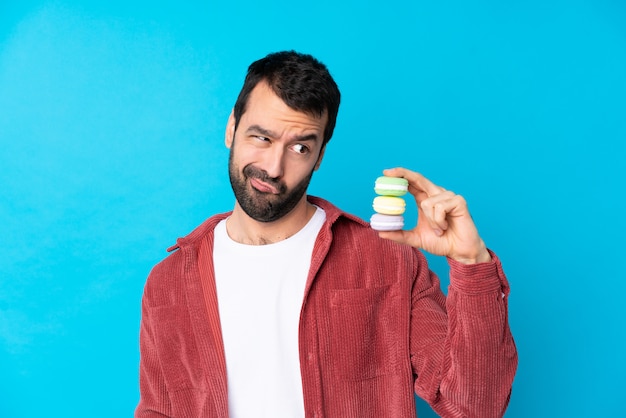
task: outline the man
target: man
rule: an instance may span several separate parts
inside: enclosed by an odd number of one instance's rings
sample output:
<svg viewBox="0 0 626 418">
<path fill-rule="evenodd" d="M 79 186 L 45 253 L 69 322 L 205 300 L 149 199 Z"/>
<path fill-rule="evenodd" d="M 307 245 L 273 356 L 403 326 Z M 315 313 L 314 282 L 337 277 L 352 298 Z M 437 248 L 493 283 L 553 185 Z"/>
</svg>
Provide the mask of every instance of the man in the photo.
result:
<svg viewBox="0 0 626 418">
<path fill-rule="evenodd" d="M 225 143 L 230 150 L 229 173 L 236 200 L 233 212 L 213 216 L 169 250 L 177 250 L 154 268 L 146 283 L 142 306 L 140 384 L 141 398 L 136 410 L 136 417 L 412 417 L 416 415 L 413 392 L 424 398 L 441 416 L 476 417 L 502 416 L 507 407 L 518 356 L 507 322 L 508 284 L 496 255 L 487 249 L 476 229 L 463 198 L 430 182 L 420 174 L 401 168 L 386 170 L 386 175 L 406 178 L 418 206 L 418 224 L 412 231 L 374 232 L 364 221 L 343 212 L 325 200 L 305 194 L 313 173 L 321 164 L 326 144 L 332 135 L 341 95 L 325 66 L 311 56 L 290 51 L 272 54 L 252 64 L 227 124 Z M 449 258 L 451 287 L 446 298 L 420 249 Z"/>
</svg>

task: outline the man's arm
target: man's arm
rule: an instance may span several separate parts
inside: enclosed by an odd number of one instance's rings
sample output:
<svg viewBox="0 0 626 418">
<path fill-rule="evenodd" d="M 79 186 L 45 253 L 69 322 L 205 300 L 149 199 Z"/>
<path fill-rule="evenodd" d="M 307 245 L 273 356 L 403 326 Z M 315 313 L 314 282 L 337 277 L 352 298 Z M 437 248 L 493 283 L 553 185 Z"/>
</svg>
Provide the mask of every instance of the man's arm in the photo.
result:
<svg viewBox="0 0 626 418">
<path fill-rule="evenodd" d="M 450 285 L 447 300 L 441 293 L 436 275 L 429 271 L 424 260 L 413 289 L 411 332 L 411 361 L 416 378 L 414 391 L 430 404 L 439 415 L 445 417 L 501 417 L 508 405 L 513 380 L 517 366 L 517 352 L 508 325 L 507 300 L 509 289 L 497 256 L 491 253 L 493 260 L 488 263 L 469 265 L 450 260 Z"/>
<path fill-rule="evenodd" d="M 135 418 L 157 418 L 168 417 L 172 415 L 170 402 L 167 396 L 166 387 L 160 365 L 158 361 L 157 352 L 154 342 L 151 320 L 144 295 L 142 302 L 142 315 L 140 333 L 140 399 L 135 411 Z"/>
<path fill-rule="evenodd" d="M 379 236 L 439 255 L 448 257 L 450 268 L 450 286 L 447 299 L 441 293 L 436 275 L 429 271 L 424 257 L 412 291 L 411 360 L 416 377 L 415 391 L 442 416 L 475 417 L 502 417 L 508 404 L 513 380 L 517 366 L 517 351 L 509 328 L 507 302 L 509 287 L 498 258 L 486 248 L 469 213 L 466 202 L 462 197 L 435 185 L 420 174 L 401 168 L 384 171 L 385 175 L 406 178 L 409 182 L 409 192 L 414 196 L 418 210 L 418 224 L 410 231 L 379 232 Z"/>
</svg>

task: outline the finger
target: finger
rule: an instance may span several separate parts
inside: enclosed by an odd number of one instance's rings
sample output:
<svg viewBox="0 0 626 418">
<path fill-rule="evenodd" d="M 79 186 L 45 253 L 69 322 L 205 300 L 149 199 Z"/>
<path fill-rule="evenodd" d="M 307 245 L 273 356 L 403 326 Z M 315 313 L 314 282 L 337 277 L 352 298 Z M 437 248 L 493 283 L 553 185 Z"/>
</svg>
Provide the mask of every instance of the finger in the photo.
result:
<svg viewBox="0 0 626 418">
<path fill-rule="evenodd" d="M 445 190 L 433 183 L 421 174 L 401 167 L 383 170 L 383 174 L 387 176 L 405 178 L 409 183 L 409 192 L 417 197 L 420 193 L 424 193 L 429 197 L 438 194 Z"/>
<path fill-rule="evenodd" d="M 448 191 L 429 198 L 421 202 L 422 213 L 431 227 L 436 230 L 438 229 L 444 231 L 448 229 L 449 223 L 449 217 L 458 214 L 465 205 L 464 199 L 460 196 Z"/>
</svg>

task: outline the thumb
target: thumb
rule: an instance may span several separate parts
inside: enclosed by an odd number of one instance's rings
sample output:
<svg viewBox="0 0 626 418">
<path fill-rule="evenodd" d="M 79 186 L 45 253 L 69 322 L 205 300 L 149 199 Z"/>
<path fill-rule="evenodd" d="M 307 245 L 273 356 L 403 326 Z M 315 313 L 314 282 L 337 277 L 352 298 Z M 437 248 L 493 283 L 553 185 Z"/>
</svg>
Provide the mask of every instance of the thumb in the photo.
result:
<svg viewBox="0 0 626 418">
<path fill-rule="evenodd" d="M 379 237 L 393 241 L 398 243 L 413 246 L 411 247 L 421 248 L 422 244 L 421 239 L 419 235 L 413 232 L 404 230 L 400 230 L 398 231 L 379 231 Z"/>
</svg>

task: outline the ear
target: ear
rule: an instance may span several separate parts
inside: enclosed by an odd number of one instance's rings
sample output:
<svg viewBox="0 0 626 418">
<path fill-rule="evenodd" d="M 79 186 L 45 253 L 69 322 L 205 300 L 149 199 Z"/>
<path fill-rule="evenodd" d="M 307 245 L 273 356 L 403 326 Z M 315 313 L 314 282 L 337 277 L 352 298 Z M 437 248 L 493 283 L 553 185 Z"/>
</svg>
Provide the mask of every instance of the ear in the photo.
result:
<svg viewBox="0 0 626 418">
<path fill-rule="evenodd" d="M 234 111 L 231 111 L 226 127 L 225 138 L 225 143 L 226 147 L 230 149 L 232 145 L 234 139 L 235 129 L 235 122 Z"/>
<path fill-rule="evenodd" d="M 319 156 L 314 168 L 314 172 L 318 170 L 320 166 L 325 152 L 326 146 L 326 144 L 322 146 Z"/>
</svg>

